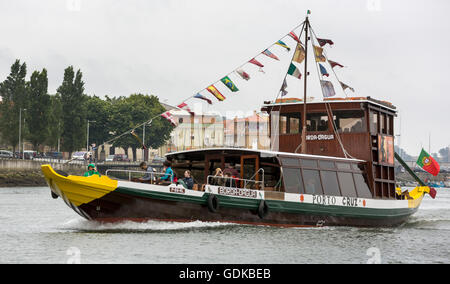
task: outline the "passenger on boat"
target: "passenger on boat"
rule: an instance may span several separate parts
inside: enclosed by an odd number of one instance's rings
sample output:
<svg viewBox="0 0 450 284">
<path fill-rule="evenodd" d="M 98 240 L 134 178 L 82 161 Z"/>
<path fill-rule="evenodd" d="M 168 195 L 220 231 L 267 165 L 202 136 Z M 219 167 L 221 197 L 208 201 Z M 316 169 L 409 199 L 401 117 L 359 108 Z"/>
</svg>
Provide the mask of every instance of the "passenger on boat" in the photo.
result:
<svg viewBox="0 0 450 284">
<path fill-rule="evenodd" d="M 213 185 L 217 185 L 222 186 L 224 183 L 223 177 L 223 173 L 221 169 L 222 168 L 216 168 L 213 179 L 212 178 L 212 183 Z"/>
<path fill-rule="evenodd" d="M 183 181 L 186 185 L 188 189 L 192 189 L 194 184 L 193 177 L 192 179 L 191 172 L 188 170 L 186 170 L 184 174 L 184 178 L 182 179 Z"/>
<path fill-rule="evenodd" d="M 84 177 L 89 177 L 95 175 L 101 176 L 100 175 L 100 174 L 96 169 L 94 164 L 89 164 L 88 167 L 88 171 L 84 173 Z"/>
<path fill-rule="evenodd" d="M 163 170 L 165 174 L 164 176 L 160 178 L 157 182 L 159 184 L 170 183 L 174 182 L 174 173 L 171 167 L 171 163 L 170 162 L 166 160 L 163 164 L 164 167 Z"/>
<path fill-rule="evenodd" d="M 234 163 L 230 163 L 228 164 L 226 169 L 224 169 L 223 173 L 224 175 L 229 174 L 231 177 L 236 178 L 239 176 L 239 172 L 235 169 L 235 167 Z"/>
<path fill-rule="evenodd" d="M 146 164 L 146 162 L 142 162 L 140 165 L 140 167 L 141 169 L 146 171 L 145 175 L 138 180 L 141 182 L 149 182 L 154 180 L 154 169 Z"/>
</svg>

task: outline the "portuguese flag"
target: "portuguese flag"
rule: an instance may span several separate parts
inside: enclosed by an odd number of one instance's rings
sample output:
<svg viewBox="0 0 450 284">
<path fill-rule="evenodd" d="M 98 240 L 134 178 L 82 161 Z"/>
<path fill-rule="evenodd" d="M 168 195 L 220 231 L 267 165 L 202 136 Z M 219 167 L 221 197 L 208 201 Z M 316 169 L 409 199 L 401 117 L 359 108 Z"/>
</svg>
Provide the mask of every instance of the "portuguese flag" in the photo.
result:
<svg viewBox="0 0 450 284">
<path fill-rule="evenodd" d="M 433 175 L 433 176 L 437 176 L 439 174 L 440 168 L 439 164 L 435 161 L 433 157 L 429 155 L 426 151 L 422 149 L 421 153 L 416 163 L 426 171 Z"/>
</svg>

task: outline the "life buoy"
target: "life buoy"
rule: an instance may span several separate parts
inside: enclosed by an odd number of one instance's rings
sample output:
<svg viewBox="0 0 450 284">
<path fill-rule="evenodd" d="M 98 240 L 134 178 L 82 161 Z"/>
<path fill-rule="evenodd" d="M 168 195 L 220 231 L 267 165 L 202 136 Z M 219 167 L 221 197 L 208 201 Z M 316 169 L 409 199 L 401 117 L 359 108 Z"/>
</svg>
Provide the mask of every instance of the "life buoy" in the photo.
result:
<svg viewBox="0 0 450 284">
<path fill-rule="evenodd" d="M 213 194 L 210 194 L 208 197 L 207 202 L 208 208 L 211 213 L 214 213 L 218 211 L 219 207 L 219 201 L 217 197 Z"/>
<path fill-rule="evenodd" d="M 259 217 L 262 219 L 268 214 L 269 210 L 269 208 L 267 204 L 264 200 L 261 200 L 261 201 L 258 208 L 258 212 L 257 212 Z"/>
</svg>

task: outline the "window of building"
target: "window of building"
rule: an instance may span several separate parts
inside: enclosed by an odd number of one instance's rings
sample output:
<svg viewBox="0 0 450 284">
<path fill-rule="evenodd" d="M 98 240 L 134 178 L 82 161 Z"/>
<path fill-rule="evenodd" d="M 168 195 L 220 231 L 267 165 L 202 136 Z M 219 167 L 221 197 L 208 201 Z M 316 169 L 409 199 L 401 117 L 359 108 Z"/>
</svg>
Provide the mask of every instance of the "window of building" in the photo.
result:
<svg viewBox="0 0 450 284">
<path fill-rule="evenodd" d="M 386 118 L 385 114 L 380 114 L 380 126 L 381 132 L 382 134 L 386 134 L 386 123 L 385 118 Z"/>
<path fill-rule="evenodd" d="M 305 193 L 310 194 L 323 194 L 322 189 L 320 178 L 318 170 L 308 170 L 304 169 L 303 172 L 304 179 L 305 183 Z"/>
<path fill-rule="evenodd" d="M 286 113 L 284 114 L 280 114 L 280 134 L 296 134 L 300 133 L 300 126 L 301 122 L 300 115 L 299 113 Z"/>
<path fill-rule="evenodd" d="M 283 115 L 280 115 L 280 134 L 288 134 L 287 122 L 288 120 L 287 116 Z"/>
<path fill-rule="evenodd" d="M 352 132 L 353 133 L 366 132 L 366 123 L 364 114 L 364 110 L 350 110 L 346 111 L 333 111 L 334 116 L 334 120 L 339 133 L 348 133 Z"/>
<path fill-rule="evenodd" d="M 300 133 L 300 117 L 289 117 L 289 133 L 292 134 L 296 134 Z"/>
<path fill-rule="evenodd" d="M 338 176 L 340 187 L 341 188 L 342 196 L 349 197 L 357 197 L 355 186 L 352 175 L 351 173 L 339 172 L 338 171 Z"/>
<path fill-rule="evenodd" d="M 341 196 L 340 192 L 337 177 L 336 172 L 332 171 L 321 171 L 321 175 L 323 186 L 324 193 L 325 195 L 336 196 Z"/>
<path fill-rule="evenodd" d="M 303 187 L 303 183 L 300 171 L 300 169 L 296 168 L 283 168 L 283 172 L 285 187 L 285 192 L 288 193 L 296 193 L 296 194 L 304 192 Z"/>
<path fill-rule="evenodd" d="M 372 197 L 372 193 L 371 193 L 368 185 L 366 180 L 362 174 L 354 174 L 354 178 L 356 186 L 358 197 L 366 198 L 370 198 Z"/>
<path fill-rule="evenodd" d="M 370 132 L 373 133 L 378 133 L 378 113 L 371 111 L 370 114 L 370 121 L 371 119 L 370 128 Z"/>
<path fill-rule="evenodd" d="M 328 117 L 326 113 L 310 113 L 312 114 L 307 114 L 307 131 L 327 131 L 328 129 Z"/>
</svg>

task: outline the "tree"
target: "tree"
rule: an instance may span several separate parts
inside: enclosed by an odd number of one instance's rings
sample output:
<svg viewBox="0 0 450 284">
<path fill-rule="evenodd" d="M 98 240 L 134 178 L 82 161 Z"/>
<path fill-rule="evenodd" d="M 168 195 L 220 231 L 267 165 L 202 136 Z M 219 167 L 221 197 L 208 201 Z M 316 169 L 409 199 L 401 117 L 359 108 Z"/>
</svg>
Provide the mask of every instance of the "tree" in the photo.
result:
<svg viewBox="0 0 450 284">
<path fill-rule="evenodd" d="M 27 98 L 26 83 L 25 79 L 26 75 L 26 63 L 20 64 L 20 60 L 18 58 L 11 67 L 11 71 L 6 80 L 0 83 L 0 93 L 2 100 L 0 107 L 0 127 L 4 141 L 12 146 L 14 151 L 19 142 L 19 114 L 23 109 L 27 108 Z M 23 122 L 23 116 L 22 118 L 22 124 Z"/>
<path fill-rule="evenodd" d="M 145 143 L 147 147 L 156 148 L 161 146 L 170 138 L 170 134 L 173 129 L 169 122 L 158 115 L 165 111 L 164 107 L 160 104 L 157 97 L 140 94 L 133 94 L 129 97 L 122 97 L 112 100 L 112 110 L 110 122 L 111 130 L 115 135 L 119 135 L 130 129 L 135 129 L 135 133 L 142 139 L 143 126 L 136 127 L 153 118 L 150 126 L 146 126 L 146 136 Z M 127 152 L 128 148 L 132 148 L 133 154 L 133 160 L 136 161 L 136 153 L 137 149 L 142 148 L 142 144 L 132 135 L 130 130 L 130 133 L 123 136 L 113 142 L 113 146 L 123 148 Z"/>
<path fill-rule="evenodd" d="M 111 108 L 112 104 L 108 97 L 106 100 L 103 100 L 98 97 L 94 95 L 93 97 L 88 96 L 85 102 L 86 116 L 89 121 L 96 121 L 89 124 L 89 145 L 96 144 L 97 146 L 102 144 L 108 140 L 110 136 L 109 131 L 110 125 Z"/>
<path fill-rule="evenodd" d="M 49 135 L 49 128 L 51 115 L 50 114 L 50 96 L 47 92 L 48 88 L 48 81 L 46 68 L 41 71 L 43 72 L 34 71 L 31 76 L 30 81 L 28 84 L 29 100 L 27 115 L 27 119 L 28 133 L 27 137 L 33 146 L 34 150 L 38 151 L 38 147 L 44 143 Z"/>
<path fill-rule="evenodd" d="M 51 110 L 49 114 L 49 121 L 51 121 L 48 127 L 49 134 L 46 141 L 47 145 L 56 150 L 60 144 L 60 140 L 62 135 L 63 125 L 63 120 L 62 105 L 61 98 L 59 94 L 54 95 L 50 96 L 50 108 Z"/>
<path fill-rule="evenodd" d="M 62 85 L 57 90 L 58 94 L 60 94 L 63 114 L 62 148 L 71 155 L 73 151 L 77 150 L 83 147 L 86 137 L 86 132 L 85 132 L 87 120 L 84 108 L 84 103 L 86 96 L 84 93 L 84 83 L 82 80 L 82 72 L 79 70 L 74 74 L 73 66 L 70 66 L 64 70 L 64 77 Z"/>
</svg>

